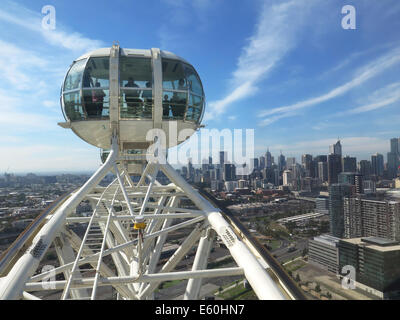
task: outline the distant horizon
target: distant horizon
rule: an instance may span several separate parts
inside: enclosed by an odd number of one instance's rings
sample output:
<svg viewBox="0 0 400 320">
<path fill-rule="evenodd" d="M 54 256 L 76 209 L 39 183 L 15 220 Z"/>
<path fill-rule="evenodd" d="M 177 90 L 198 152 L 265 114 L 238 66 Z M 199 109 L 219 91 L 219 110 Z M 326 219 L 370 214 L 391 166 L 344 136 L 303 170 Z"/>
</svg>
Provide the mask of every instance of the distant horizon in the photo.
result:
<svg viewBox="0 0 400 320">
<path fill-rule="evenodd" d="M 121 48 L 158 48 L 178 55 L 194 66 L 202 82 L 207 103 L 203 123 L 207 129 L 254 129 L 255 156 L 259 157 L 269 149 L 275 158 L 282 149 L 285 156 L 300 159 L 302 154 L 328 155 L 330 146 L 339 136 L 343 147 L 342 154 L 355 157 L 359 160 L 370 160 L 371 154 L 381 153 L 386 160 L 391 137 L 400 135 L 398 124 L 400 120 L 400 24 L 400 2 L 396 0 L 374 1 L 353 1 L 356 18 L 353 28 L 344 28 L 342 10 L 345 4 L 339 1 L 295 0 L 225 1 L 128 1 L 106 2 L 100 6 L 93 0 L 64 2 L 55 0 L 55 29 L 49 30 L 43 27 L 42 5 L 29 0 L 4 0 L 0 9 L 0 27 L 3 31 L 0 35 L 0 145 L 2 153 L 0 160 L 0 173 L 6 171 L 19 173 L 92 172 L 101 165 L 99 149 L 83 141 L 71 131 L 60 127 L 56 124 L 64 120 L 60 105 L 60 88 L 72 62 L 87 52 L 100 48 L 111 47 L 114 40 L 118 40 Z M 142 12 L 151 12 L 158 19 L 150 19 Z"/>
</svg>

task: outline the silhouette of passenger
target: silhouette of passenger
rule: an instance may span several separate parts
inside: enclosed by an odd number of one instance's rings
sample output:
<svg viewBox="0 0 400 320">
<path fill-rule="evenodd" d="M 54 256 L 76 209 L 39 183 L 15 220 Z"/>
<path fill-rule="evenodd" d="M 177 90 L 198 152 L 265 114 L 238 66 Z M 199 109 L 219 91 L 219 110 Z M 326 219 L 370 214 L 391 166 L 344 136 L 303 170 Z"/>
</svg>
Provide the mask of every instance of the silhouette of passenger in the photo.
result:
<svg viewBox="0 0 400 320">
<path fill-rule="evenodd" d="M 103 109 L 104 102 L 104 98 L 106 95 L 103 90 L 92 90 L 92 96 L 93 104 L 95 105 L 96 109 L 96 116 L 101 118 Z M 98 82 L 96 82 L 95 86 L 96 88 L 101 87 L 100 83 Z"/>
<path fill-rule="evenodd" d="M 138 90 L 125 90 L 125 100 L 127 104 L 128 109 L 127 111 L 129 116 L 139 116 L 140 113 L 142 108 L 142 101 L 139 97 L 140 95 L 140 91 Z M 134 77 L 129 77 L 128 82 L 125 86 L 125 88 L 139 88 L 139 87 L 135 82 L 133 78 Z"/>
<path fill-rule="evenodd" d="M 182 120 L 183 119 L 186 107 L 186 95 L 187 94 L 174 92 L 172 97 L 171 100 L 171 108 L 172 114 L 174 119 L 177 119 Z M 181 84 L 181 80 L 184 81 L 181 78 L 180 82 Z"/>
<path fill-rule="evenodd" d="M 182 77 L 179 81 L 178 88 L 178 90 L 185 90 L 187 89 L 185 83 L 185 81 Z"/>
<path fill-rule="evenodd" d="M 167 94 L 164 95 L 163 104 L 163 118 L 169 118 L 170 106 L 170 102 Z"/>
<path fill-rule="evenodd" d="M 84 73 L 83 78 L 83 88 L 87 88 L 94 87 L 94 85 L 91 73 L 92 71 L 92 67 L 88 66 L 90 67 L 87 67 Z"/>
<path fill-rule="evenodd" d="M 144 101 L 144 112 L 143 116 L 146 118 L 152 118 L 152 105 L 153 101 L 152 94 L 152 90 L 143 90 L 142 93 L 142 97 Z M 147 89 L 151 89 L 151 84 L 150 82 L 146 82 L 146 87 Z"/>
<path fill-rule="evenodd" d="M 84 106 L 86 110 L 87 116 L 90 117 L 96 116 L 96 107 L 93 101 L 93 93 L 89 91 L 84 91 L 83 94 Z M 91 73 L 92 71 L 92 67 L 88 66 L 85 70 L 83 77 L 82 87 L 85 88 L 90 88 L 94 87 L 94 85 Z"/>
</svg>

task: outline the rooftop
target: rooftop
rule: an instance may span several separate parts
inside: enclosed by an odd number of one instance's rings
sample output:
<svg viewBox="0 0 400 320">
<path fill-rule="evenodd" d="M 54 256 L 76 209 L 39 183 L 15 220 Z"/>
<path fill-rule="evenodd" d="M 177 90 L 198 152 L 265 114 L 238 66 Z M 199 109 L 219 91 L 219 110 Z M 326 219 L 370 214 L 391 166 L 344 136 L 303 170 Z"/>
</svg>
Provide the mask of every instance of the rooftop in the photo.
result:
<svg viewBox="0 0 400 320">
<path fill-rule="evenodd" d="M 394 241 L 390 239 L 381 238 L 377 237 L 363 237 L 363 238 L 341 239 L 340 238 L 341 241 L 350 243 L 361 246 L 365 246 L 369 248 L 374 250 L 383 252 L 400 250 L 400 245 L 398 241 Z"/>
</svg>

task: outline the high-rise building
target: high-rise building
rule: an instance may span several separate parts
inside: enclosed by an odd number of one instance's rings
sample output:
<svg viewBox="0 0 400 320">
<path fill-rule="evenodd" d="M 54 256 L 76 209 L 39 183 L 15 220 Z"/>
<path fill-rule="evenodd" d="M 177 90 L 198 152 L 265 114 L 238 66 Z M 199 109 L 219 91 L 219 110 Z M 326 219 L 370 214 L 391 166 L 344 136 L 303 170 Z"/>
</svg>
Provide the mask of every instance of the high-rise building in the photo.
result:
<svg viewBox="0 0 400 320">
<path fill-rule="evenodd" d="M 391 139 L 390 140 L 390 152 L 397 154 L 400 154 L 400 147 L 399 149 L 400 143 L 400 138 L 393 138 Z"/>
<path fill-rule="evenodd" d="M 334 236 L 340 238 L 344 238 L 344 215 L 343 198 L 347 196 L 348 197 L 354 195 L 354 186 L 347 184 L 333 184 L 329 186 L 329 204 L 330 226 L 330 233 Z"/>
<path fill-rule="evenodd" d="M 305 173 L 307 177 L 310 177 L 311 175 L 311 167 L 312 159 L 313 161 L 312 155 L 308 154 L 303 154 L 302 157 L 302 165 L 305 170 Z"/>
<path fill-rule="evenodd" d="M 315 211 L 318 213 L 324 214 L 328 215 L 329 213 L 329 199 L 330 198 L 321 196 L 317 198 L 316 199 L 316 207 Z"/>
<path fill-rule="evenodd" d="M 345 225 L 345 237 L 350 238 L 366 236 L 373 236 L 396 240 L 400 240 L 400 202 L 394 201 L 381 201 L 366 199 L 359 197 L 345 197 L 343 202 Z"/>
<path fill-rule="evenodd" d="M 261 170 L 265 168 L 266 166 L 266 158 L 264 156 L 260 156 L 259 159 L 259 169 Z"/>
<path fill-rule="evenodd" d="M 339 256 L 339 270 L 346 266 L 353 266 L 355 270 L 355 286 L 376 295 L 382 299 L 400 299 L 400 267 L 400 246 L 398 242 L 386 239 L 373 237 L 364 238 L 342 239 L 338 242 Z"/>
<path fill-rule="evenodd" d="M 285 156 L 281 153 L 278 158 L 278 168 L 279 172 L 281 172 L 285 169 L 286 165 Z"/>
<path fill-rule="evenodd" d="M 387 155 L 387 162 L 388 178 L 391 179 L 397 177 L 398 170 L 399 164 L 399 155 L 396 153 L 392 152 L 388 152 Z"/>
<path fill-rule="evenodd" d="M 294 166 L 296 163 L 296 158 L 294 157 L 287 157 L 286 162 L 286 166 L 287 168 L 291 168 L 293 164 Z"/>
<path fill-rule="evenodd" d="M 226 163 L 224 165 L 224 181 L 232 181 L 236 180 L 236 169 L 235 165 Z"/>
<path fill-rule="evenodd" d="M 267 150 L 265 158 L 266 158 L 266 168 L 271 168 L 272 166 L 273 161 L 272 159 L 271 152 L 270 154 L 269 150 Z"/>
<path fill-rule="evenodd" d="M 382 154 L 377 153 L 371 156 L 371 163 L 372 171 L 371 173 L 379 177 L 381 177 L 383 176 L 384 168 L 384 159 Z"/>
<path fill-rule="evenodd" d="M 283 185 L 292 185 L 292 171 L 290 170 L 284 170 L 283 173 Z"/>
<path fill-rule="evenodd" d="M 340 239 L 329 235 L 321 235 L 309 240 L 308 245 L 308 259 L 309 263 L 316 265 L 324 269 L 337 274 L 338 272 L 338 243 Z"/>
<path fill-rule="evenodd" d="M 364 180 L 363 183 L 363 190 L 365 194 L 374 193 L 376 192 L 376 182 L 372 180 Z"/>
<path fill-rule="evenodd" d="M 343 172 L 338 175 L 338 183 L 347 183 L 355 186 L 355 193 L 358 194 L 362 194 L 363 192 L 363 176 L 360 174 L 353 172 Z"/>
<path fill-rule="evenodd" d="M 367 160 L 361 160 L 359 163 L 359 173 L 363 175 L 364 179 L 368 179 L 370 177 L 371 173 L 371 162 Z"/>
<path fill-rule="evenodd" d="M 318 176 L 321 181 L 324 182 L 328 181 L 328 173 L 327 162 L 318 162 Z"/>
<path fill-rule="evenodd" d="M 333 154 L 341 156 L 342 154 L 342 147 L 339 139 L 336 143 L 330 146 L 330 153 Z"/>
<path fill-rule="evenodd" d="M 318 162 L 327 162 L 327 155 L 319 155 L 315 157 L 314 156 L 314 160 Z"/>
<path fill-rule="evenodd" d="M 338 176 L 341 171 L 342 173 L 342 165 L 341 156 L 337 154 L 330 154 L 328 157 L 328 183 L 330 184 L 337 183 L 338 181 Z"/>
<path fill-rule="evenodd" d="M 221 168 L 223 168 L 225 163 L 227 160 L 227 152 L 225 151 L 220 151 L 219 156 L 219 163 Z"/>
<path fill-rule="evenodd" d="M 259 168 L 259 160 L 258 158 L 255 158 L 251 159 L 251 160 L 253 168 L 253 170 L 258 170 Z"/>
<path fill-rule="evenodd" d="M 343 159 L 343 172 L 356 172 L 357 170 L 357 164 L 356 157 L 345 156 Z"/>
</svg>

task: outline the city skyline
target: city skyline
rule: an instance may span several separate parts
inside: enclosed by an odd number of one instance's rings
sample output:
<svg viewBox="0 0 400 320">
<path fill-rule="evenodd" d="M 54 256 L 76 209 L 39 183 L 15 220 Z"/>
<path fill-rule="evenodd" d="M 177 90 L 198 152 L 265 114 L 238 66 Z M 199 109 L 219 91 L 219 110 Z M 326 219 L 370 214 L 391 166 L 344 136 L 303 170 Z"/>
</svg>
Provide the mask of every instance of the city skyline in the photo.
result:
<svg viewBox="0 0 400 320">
<path fill-rule="evenodd" d="M 101 47 L 110 47 L 114 40 L 118 40 L 123 48 L 147 48 L 156 47 L 173 52 L 191 62 L 198 71 L 203 83 L 208 103 L 203 123 L 210 129 L 255 128 L 255 157 L 260 156 L 268 148 L 275 157 L 282 151 L 286 156 L 299 158 L 304 153 L 315 155 L 328 154 L 329 148 L 339 137 L 343 146 L 342 154 L 356 156 L 357 160 L 368 159 L 376 152 L 383 154 L 385 160 L 390 148 L 389 139 L 398 135 L 400 88 L 398 77 L 400 62 L 400 42 L 394 30 L 398 30 L 400 5 L 397 1 L 387 0 L 383 2 L 354 1 L 357 19 L 356 30 L 344 30 L 341 25 L 343 3 L 322 3 L 318 1 L 271 1 L 233 2 L 199 0 L 191 2 L 166 0 L 131 4 L 121 1 L 106 4 L 97 10 L 95 15 L 89 14 L 94 3 L 88 0 L 84 3 L 55 1 L 35 3 L 22 1 L 4 1 L 0 14 L 0 45 L 2 49 L 0 66 L 3 76 L 0 80 L 0 141 L 3 155 L 0 160 L 0 172 L 94 171 L 100 164 L 99 149 L 83 142 L 71 132 L 57 126 L 63 119 L 59 102 L 59 90 L 65 74 L 73 60 L 88 51 Z M 53 5 L 56 10 L 56 30 L 42 30 L 42 10 L 44 5 Z M 150 11 L 160 18 L 151 21 L 141 13 Z M 110 24 L 103 24 L 98 21 L 118 21 Z M 241 23 L 236 23 L 239 14 Z"/>
</svg>

